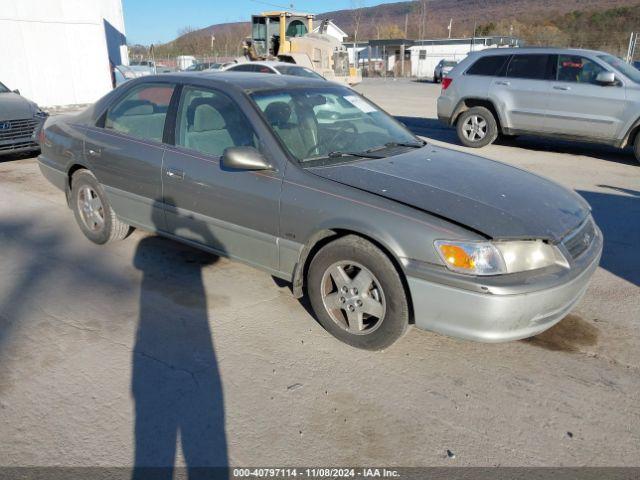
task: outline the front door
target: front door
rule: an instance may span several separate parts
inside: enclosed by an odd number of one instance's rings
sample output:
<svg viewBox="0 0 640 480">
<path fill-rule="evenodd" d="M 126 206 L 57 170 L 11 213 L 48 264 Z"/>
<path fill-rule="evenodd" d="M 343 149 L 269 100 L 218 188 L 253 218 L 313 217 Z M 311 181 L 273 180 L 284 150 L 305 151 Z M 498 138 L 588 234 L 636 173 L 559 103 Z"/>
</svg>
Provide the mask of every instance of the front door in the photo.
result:
<svg viewBox="0 0 640 480">
<path fill-rule="evenodd" d="M 89 127 L 86 132 L 84 154 L 90 168 L 104 187 L 110 203 L 117 215 L 127 223 L 153 230 L 164 229 L 164 218 L 162 206 L 162 185 L 161 174 L 164 151 L 163 134 L 168 109 L 175 85 L 161 83 L 147 83 L 133 88 L 121 99 L 113 104 L 95 127 Z"/>
<path fill-rule="evenodd" d="M 601 85 L 596 82 L 596 78 L 599 73 L 607 71 L 603 66 L 588 58 L 578 55 L 558 55 L 557 80 L 551 83 L 547 113 L 547 120 L 551 129 L 558 133 L 576 136 L 609 139 L 615 138 L 623 126 L 623 119 L 626 118 L 625 109 L 627 104 L 625 89 L 622 85 Z"/>
<path fill-rule="evenodd" d="M 534 132 L 541 132 L 548 131 L 545 121 L 545 116 L 547 104 L 547 94 L 550 88 L 550 79 L 552 78 L 553 56 L 544 54 L 514 54 L 509 62 L 504 76 L 496 77 L 492 80 L 489 91 L 489 97 L 503 114 L 503 127 Z"/>
<path fill-rule="evenodd" d="M 236 101 L 219 91 L 197 86 L 184 86 L 176 115 L 175 146 L 168 147 L 165 155 L 163 173 L 164 196 L 168 233 L 207 246 L 224 255 L 276 272 L 278 267 L 278 230 L 279 200 L 283 173 L 279 170 L 255 172 L 224 169 L 219 162 L 226 148 L 237 146 L 252 146 L 258 148 L 260 143 L 257 135 Z"/>
</svg>

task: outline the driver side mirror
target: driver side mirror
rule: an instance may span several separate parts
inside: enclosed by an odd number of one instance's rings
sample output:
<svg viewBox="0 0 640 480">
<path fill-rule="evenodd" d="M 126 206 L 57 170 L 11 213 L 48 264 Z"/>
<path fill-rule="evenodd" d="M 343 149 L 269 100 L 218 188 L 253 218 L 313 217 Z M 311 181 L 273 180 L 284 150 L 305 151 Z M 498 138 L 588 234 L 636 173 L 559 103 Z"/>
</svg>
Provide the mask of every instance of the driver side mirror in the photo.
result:
<svg viewBox="0 0 640 480">
<path fill-rule="evenodd" d="M 597 75 L 596 80 L 596 82 L 601 85 L 604 86 L 616 85 L 616 80 L 615 76 L 613 72 L 601 72 Z"/>
<path fill-rule="evenodd" d="M 13 93 L 17 93 L 16 94 L 20 95 L 20 93 L 19 89 L 15 89 L 14 91 L 13 89 Z"/>
<path fill-rule="evenodd" d="M 255 171 L 266 170 L 273 170 L 273 167 L 259 151 L 255 147 L 242 146 L 240 147 L 228 147 L 224 152 L 221 161 L 221 165 L 224 169 L 235 170 Z"/>
</svg>

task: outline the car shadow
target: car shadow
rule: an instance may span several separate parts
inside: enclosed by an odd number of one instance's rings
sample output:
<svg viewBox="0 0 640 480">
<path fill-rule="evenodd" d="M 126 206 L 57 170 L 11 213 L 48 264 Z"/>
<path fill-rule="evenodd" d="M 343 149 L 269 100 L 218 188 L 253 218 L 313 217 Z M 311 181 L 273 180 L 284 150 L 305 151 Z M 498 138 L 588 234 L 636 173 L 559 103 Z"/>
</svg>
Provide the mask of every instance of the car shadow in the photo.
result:
<svg viewBox="0 0 640 480">
<path fill-rule="evenodd" d="M 39 150 L 32 151 L 19 153 L 4 154 L 0 155 L 0 163 L 8 163 L 14 161 L 24 160 L 37 157 L 40 153 Z"/>
<path fill-rule="evenodd" d="M 181 447 L 189 478 L 228 479 L 228 460 L 222 385 L 213 343 L 206 291 L 203 282 L 203 268 L 218 261 L 217 256 L 156 236 L 149 236 L 139 241 L 134 258 L 134 265 L 143 275 L 140 290 L 140 308 L 133 355 L 131 389 L 135 404 L 135 459 L 132 479 L 173 479 L 177 447 Z M 206 244 L 213 243 L 213 237 L 206 224 L 192 219 L 176 228 L 187 228 Z M 154 223 L 157 228 L 172 233 L 166 226 L 161 208 L 154 208 Z"/>
<path fill-rule="evenodd" d="M 494 142 L 498 145 L 511 146 L 541 152 L 559 153 L 583 156 L 630 165 L 638 165 L 631 149 L 620 149 L 610 146 L 596 143 L 580 142 L 544 137 L 522 135 L 514 138 L 500 137 Z M 395 118 L 402 123 L 414 134 L 435 140 L 461 146 L 454 127 L 449 127 L 434 118 L 397 116 Z M 478 149 L 480 155 L 483 149 Z"/>
<path fill-rule="evenodd" d="M 640 244 L 640 191 L 604 185 L 597 186 L 619 193 L 609 193 L 578 190 L 579 194 L 583 196 L 592 207 L 592 215 L 603 233 L 604 241 L 604 247 L 600 266 L 617 276 L 626 280 L 637 286 L 640 286 L 640 256 L 636 250 Z"/>
</svg>

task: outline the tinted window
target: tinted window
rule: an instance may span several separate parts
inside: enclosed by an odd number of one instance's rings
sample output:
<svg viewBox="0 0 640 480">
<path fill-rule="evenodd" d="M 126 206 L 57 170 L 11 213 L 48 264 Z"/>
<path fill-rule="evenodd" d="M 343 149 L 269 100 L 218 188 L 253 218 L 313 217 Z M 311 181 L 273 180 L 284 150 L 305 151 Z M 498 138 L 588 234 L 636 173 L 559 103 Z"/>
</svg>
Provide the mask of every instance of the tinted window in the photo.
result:
<svg viewBox="0 0 640 480">
<path fill-rule="evenodd" d="M 520 55 L 513 55 L 513 56 L 507 68 L 506 76 L 512 78 L 518 78 L 542 80 L 551 78 L 549 71 L 549 64 L 550 56 L 542 54 Z"/>
<path fill-rule="evenodd" d="M 278 66 L 274 68 L 276 68 L 281 74 L 286 75 L 290 75 L 310 78 L 323 79 L 324 81 L 324 77 L 309 69 L 303 67 L 295 66 Z"/>
<path fill-rule="evenodd" d="M 237 146 L 256 146 L 257 142 L 251 126 L 244 116 L 235 102 L 223 94 L 194 87 L 185 87 L 183 90 L 177 119 L 176 132 L 176 144 L 208 155 L 221 156 L 226 148 Z"/>
<path fill-rule="evenodd" d="M 154 84 L 136 87 L 108 110 L 105 121 L 105 128 L 124 133 L 133 137 L 161 142 L 162 140 L 166 115 L 174 88 L 173 85 Z"/>
<path fill-rule="evenodd" d="M 254 65 L 250 64 L 242 64 L 244 65 L 239 65 L 228 69 L 228 71 L 241 72 L 255 72 L 256 70 Z"/>
<path fill-rule="evenodd" d="M 557 79 L 560 81 L 578 83 L 587 83 L 596 84 L 596 78 L 599 73 L 605 71 L 604 68 L 587 58 L 581 56 L 567 55 L 559 55 L 558 60 L 558 70 Z"/>
<path fill-rule="evenodd" d="M 479 59 L 467 70 L 466 74 L 471 75 L 496 76 L 500 75 L 501 71 L 509 57 L 508 55 L 495 55 L 493 56 L 487 56 Z"/>
<path fill-rule="evenodd" d="M 5 93 L 9 91 L 9 90 L 6 86 L 1 83 L 0 84 L 0 93 Z"/>
</svg>

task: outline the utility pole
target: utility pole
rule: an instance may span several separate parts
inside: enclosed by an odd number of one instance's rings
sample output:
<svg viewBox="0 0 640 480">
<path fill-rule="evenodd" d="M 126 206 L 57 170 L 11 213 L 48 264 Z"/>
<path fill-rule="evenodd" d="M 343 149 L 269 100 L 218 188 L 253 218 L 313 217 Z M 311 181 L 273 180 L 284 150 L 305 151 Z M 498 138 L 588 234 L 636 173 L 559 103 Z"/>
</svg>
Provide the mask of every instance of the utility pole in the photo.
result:
<svg viewBox="0 0 640 480">
<path fill-rule="evenodd" d="M 447 28 L 448 30 L 448 36 L 449 40 L 451 38 L 452 26 L 452 19 L 451 17 L 449 24 Z"/>
<path fill-rule="evenodd" d="M 408 14 L 405 14 L 405 24 L 404 37 L 407 38 L 408 34 Z"/>
</svg>

